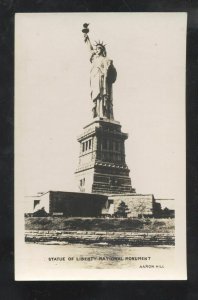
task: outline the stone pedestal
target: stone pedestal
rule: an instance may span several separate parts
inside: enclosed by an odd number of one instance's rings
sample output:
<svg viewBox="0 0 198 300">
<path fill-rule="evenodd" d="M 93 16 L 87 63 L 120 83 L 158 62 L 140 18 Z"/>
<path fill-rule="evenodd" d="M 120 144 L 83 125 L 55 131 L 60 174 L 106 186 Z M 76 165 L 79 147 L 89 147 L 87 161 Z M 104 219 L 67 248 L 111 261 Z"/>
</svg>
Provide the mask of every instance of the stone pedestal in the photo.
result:
<svg viewBox="0 0 198 300">
<path fill-rule="evenodd" d="M 77 184 L 80 192 L 106 194 L 116 194 L 131 193 L 135 192 L 131 184 L 131 180 L 129 176 L 130 171 L 127 166 L 125 160 L 125 141 L 128 137 L 128 134 L 122 132 L 120 123 L 116 121 L 107 119 L 95 118 L 92 123 L 84 127 L 83 133 L 78 137 L 78 141 L 80 144 L 80 151 L 78 167 L 75 173 L 76 174 Z"/>
</svg>

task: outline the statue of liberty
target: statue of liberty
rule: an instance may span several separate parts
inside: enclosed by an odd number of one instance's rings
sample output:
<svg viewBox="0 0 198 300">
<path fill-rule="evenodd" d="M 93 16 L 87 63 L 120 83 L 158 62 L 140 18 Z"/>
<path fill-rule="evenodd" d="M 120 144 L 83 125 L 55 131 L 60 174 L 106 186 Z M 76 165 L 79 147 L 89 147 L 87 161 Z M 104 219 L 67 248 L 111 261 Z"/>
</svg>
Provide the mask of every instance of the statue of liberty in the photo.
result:
<svg viewBox="0 0 198 300">
<path fill-rule="evenodd" d="M 105 45 L 101 42 L 96 42 L 95 47 L 93 47 L 90 41 L 88 34 L 89 31 L 88 26 L 90 24 L 83 24 L 84 29 L 82 31 L 84 34 L 84 41 L 88 46 L 91 53 L 90 60 L 91 64 L 92 64 L 90 74 L 91 98 L 93 102 L 93 117 L 107 118 L 111 120 L 114 120 L 113 113 L 113 95 L 112 84 L 115 82 L 117 75 L 116 69 L 113 65 L 113 61 L 108 58 L 107 55 Z"/>
</svg>

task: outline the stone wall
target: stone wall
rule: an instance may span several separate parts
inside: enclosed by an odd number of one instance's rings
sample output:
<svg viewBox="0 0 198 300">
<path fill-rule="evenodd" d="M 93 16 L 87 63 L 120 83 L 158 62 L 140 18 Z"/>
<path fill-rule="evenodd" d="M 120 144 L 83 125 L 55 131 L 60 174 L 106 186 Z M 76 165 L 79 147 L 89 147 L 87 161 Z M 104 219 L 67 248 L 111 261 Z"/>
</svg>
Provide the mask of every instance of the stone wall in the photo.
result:
<svg viewBox="0 0 198 300">
<path fill-rule="evenodd" d="M 121 201 L 125 202 L 129 209 L 128 217 L 140 217 L 143 215 L 152 216 L 154 213 L 154 198 L 152 194 L 146 195 L 132 193 L 128 194 L 116 194 L 108 196 L 106 195 L 93 194 L 83 193 L 63 192 L 59 191 L 49 191 L 49 192 L 39 197 L 39 207 L 38 205 L 34 208 L 44 207 L 46 212 L 52 214 L 62 214 L 65 216 L 73 216 L 94 217 L 101 216 L 102 212 L 104 213 L 104 209 L 107 214 L 111 205 L 111 210 L 110 215 L 116 212 Z"/>
<path fill-rule="evenodd" d="M 146 195 L 138 194 L 134 194 L 136 193 L 132 194 L 126 194 L 116 195 L 112 195 L 108 197 L 108 200 L 113 200 L 114 206 L 114 212 L 116 212 L 121 201 L 122 201 L 128 206 L 130 213 L 129 211 L 128 217 L 139 217 L 143 215 L 153 215 L 154 205 L 154 196 L 151 194 Z"/>
<path fill-rule="evenodd" d="M 142 246 L 167 245 L 175 245 L 175 240 L 174 233 L 149 233 L 127 232 L 112 232 L 100 231 L 102 232 L 96 231 L 72 231 L 50 230 L 25 230 L 25 242 L 34 243 L 48 243 L 52 244 L 63 243 L 69 243 L 73 244 L 74 243 L 78 244 L 79 243 L 88 244 L 93 244 L 102 243 L 108 245 L 119 245 Z"/>
<path fill-rule="evenodd" d="M 96 217 L 101 215 L 101 212 L 103 208 L 107 207 L 107 196 L 93 194 L 83 193 L 65 192 L 57 191 L 50 191 L 50 213 L 63 213 L 64 216 L 71 217 L 69 216 L 78 217 L 82 217 L 80 216 L 87 217 Z"/>
</svg>

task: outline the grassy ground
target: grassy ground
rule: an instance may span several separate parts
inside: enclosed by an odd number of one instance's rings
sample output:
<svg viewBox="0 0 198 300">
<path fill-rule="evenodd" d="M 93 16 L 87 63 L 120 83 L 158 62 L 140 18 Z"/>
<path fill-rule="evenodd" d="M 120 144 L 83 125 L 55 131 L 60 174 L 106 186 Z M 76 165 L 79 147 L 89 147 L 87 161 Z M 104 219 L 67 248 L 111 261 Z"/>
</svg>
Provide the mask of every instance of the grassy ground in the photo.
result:
<svg viewBox="0 0 198 300">
<path fill-rule="evenodd" d="M 135 231 L 142 232 L 174 232 L 174 219 L 156 219 L 152 218 L 142 219 L 113 219 L 91 218 L 75 218 L 53 217 L 25 217 L 25 230 L 64 230 L 87 231 L 132 231 L 137 232 Z"/>
</svg>

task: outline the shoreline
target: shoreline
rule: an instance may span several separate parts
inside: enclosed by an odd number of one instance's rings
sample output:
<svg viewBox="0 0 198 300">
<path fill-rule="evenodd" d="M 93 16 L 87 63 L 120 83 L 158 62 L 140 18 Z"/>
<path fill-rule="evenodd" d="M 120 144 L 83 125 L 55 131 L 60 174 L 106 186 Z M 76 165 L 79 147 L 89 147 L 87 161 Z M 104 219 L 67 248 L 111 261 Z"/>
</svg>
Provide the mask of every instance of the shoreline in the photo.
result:
<svg viewBox="0 0 198 300">
<path fill-rule="evenodd" d="M 56 230 L 25 230 L 25 242 L 28 243 L 49 244 L 53 245 L 66 244 L 74 244 L 97 245 L 105 246 L 120 245 L 133 246 L 137 247 L 148 246 L 175 246 L 175 238 L 174 233 L 169 232 L 167 233 L 157 232 L 153 233 L 145 232 L 127 232 L 119 231 L 121 232 L 95 231 L 78 231 Z"/>
</svg>

